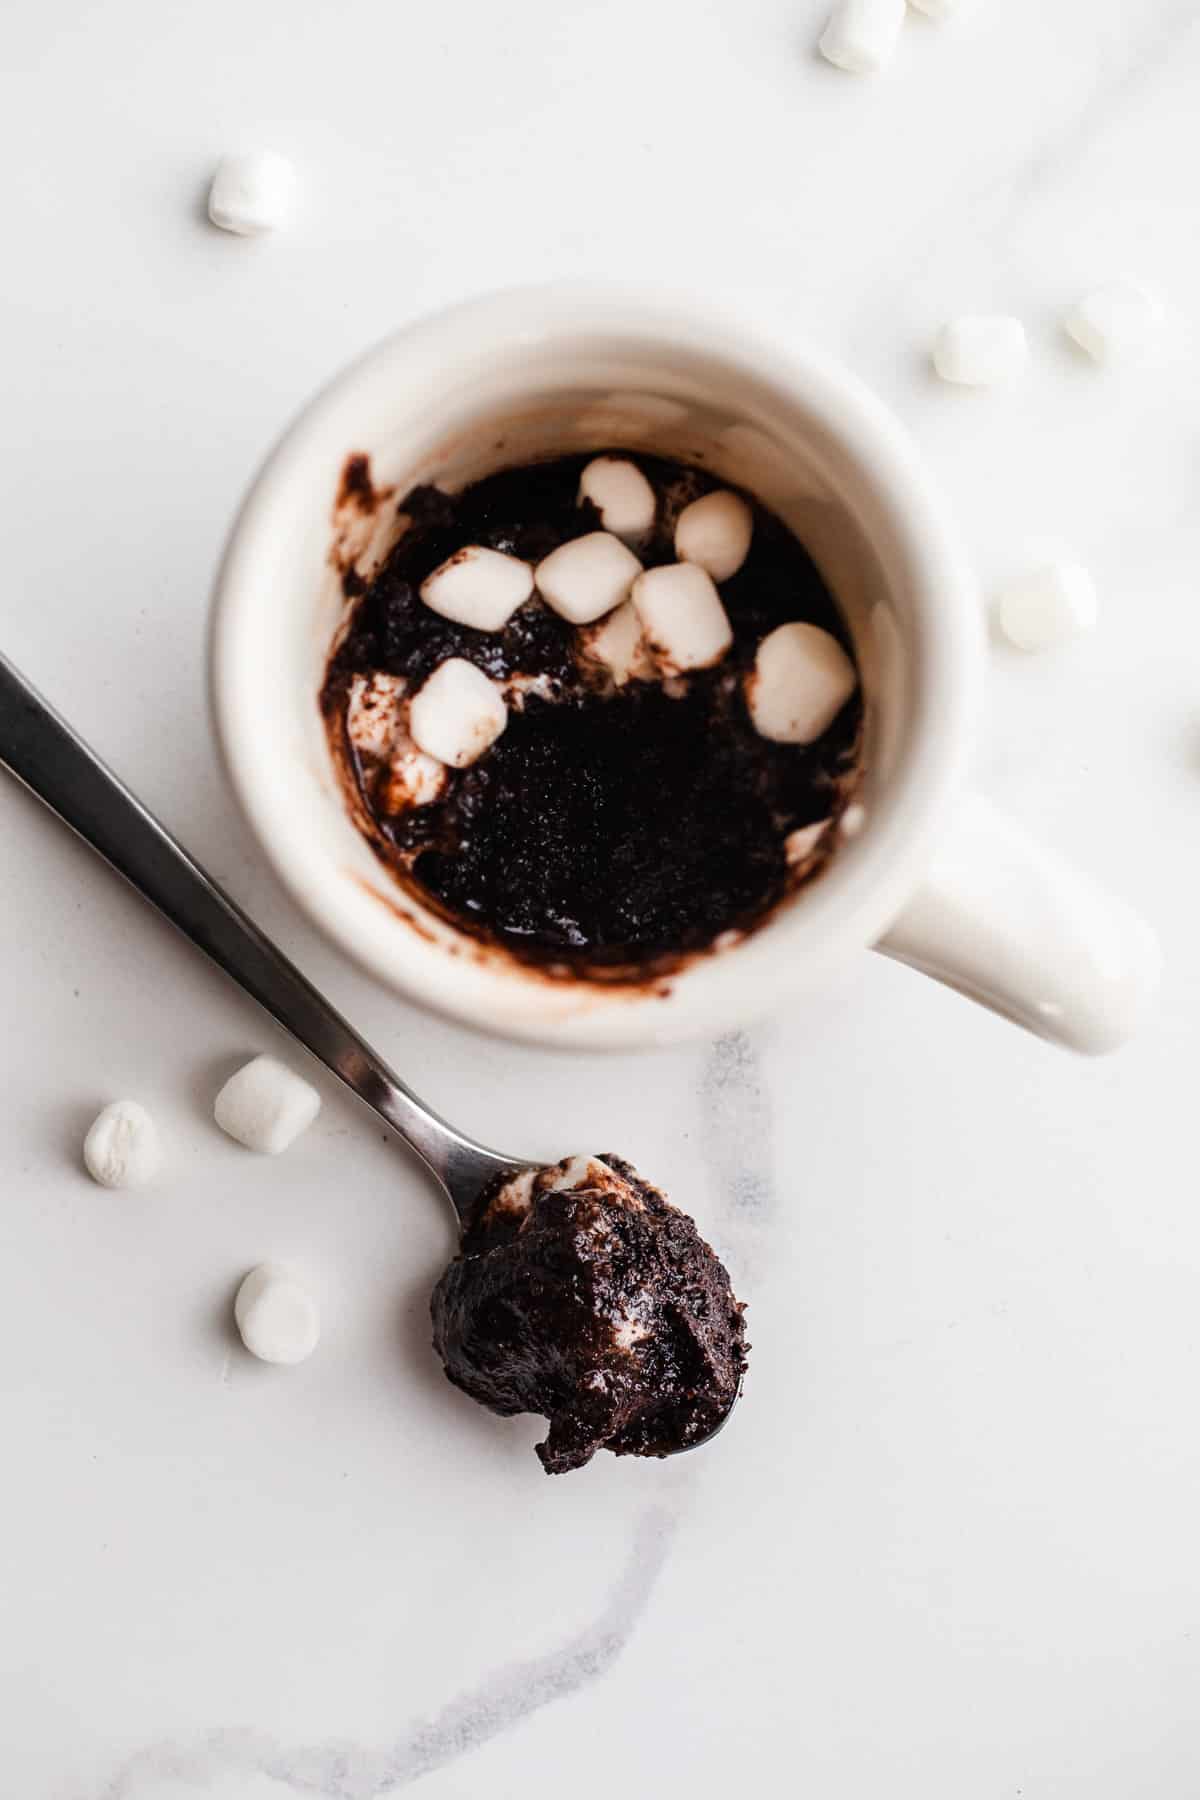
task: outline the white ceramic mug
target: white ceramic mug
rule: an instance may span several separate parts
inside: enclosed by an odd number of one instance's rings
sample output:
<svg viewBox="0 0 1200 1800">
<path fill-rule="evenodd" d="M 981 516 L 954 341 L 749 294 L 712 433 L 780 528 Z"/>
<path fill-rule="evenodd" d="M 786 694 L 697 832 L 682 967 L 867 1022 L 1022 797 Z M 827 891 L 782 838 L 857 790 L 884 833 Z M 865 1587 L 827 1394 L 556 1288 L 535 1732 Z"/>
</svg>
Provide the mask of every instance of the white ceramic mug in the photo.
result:
<svg viewBox="0 0 1200 1800">
<path fill-rule="evenodd" d="M 879 401 L 815 349 L 765 342 L 738 322 L 675 300 L 596 284 L 503 291 L 400 331 L 336 378 L 299 416 L 270 457 L 238 515 L 216 585 L 210 667 L 217 725 L 231 779 L 261 845 L 299 905 L 365 967 L 408 997 L 480 1028 L 557 1046 L 630 1047 L 716 1033 L 785 1003 L 824 979 L 850 953 L 873 945 L 1047 1038 L 1089 1053 L 1116 1048 L 1133 1030 L 1156 983 L 1160 960 L 1153 932 L 1131 911 L 962 789 L 984 657 L 982 615 L 971 571 L 913 447 Z M 455 931 L 392 880 L 348 817 L 316 705 L 325 659 L 346 608 L 331 554 L 332 507 L 347 456 L 366 452 L 374 481 L 402 494 L 418 480 L 456 487 L 506 463 L 614 444 L 695 460 L 755 492 L 793 527 L 819 563 L 853 630 L 867 701 L 867 758 L 859 829 L 818 877 L 733 948 L 696 957 L 667 980 L 636 989 L 553 979 Z M 357 565 L 369 571 L 388 543 L 377 533 Z"/>
</svg>

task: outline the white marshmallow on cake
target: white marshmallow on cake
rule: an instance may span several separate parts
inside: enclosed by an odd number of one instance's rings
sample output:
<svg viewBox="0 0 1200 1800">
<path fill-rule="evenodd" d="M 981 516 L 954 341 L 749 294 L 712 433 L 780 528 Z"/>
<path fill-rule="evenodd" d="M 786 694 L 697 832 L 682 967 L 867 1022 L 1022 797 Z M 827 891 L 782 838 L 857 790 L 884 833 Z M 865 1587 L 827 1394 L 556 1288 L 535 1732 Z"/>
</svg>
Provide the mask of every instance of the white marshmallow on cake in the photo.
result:
<svg viewBox="0 0 1200 1800">
<path fill-rule="evenodd" d="M 1147 352 L 1162 329 L 1165 319 L 1165 310 L 1162 300 L 1148 288 L 1133 280 L 1123 279 L 1087 294 L 1065 315 L 1064 328 L 1073 341 L 1099 364 L 1140 358 Z"/>
<path fill-rule="evenodd" d="M 526 1213 L 531 1209 L 535 1181 L 541 1171 L 537 1166 L 531 1166 L 522 1170 L 503 1184 L 492 1197 L 488 1209 L 490 1213 L 506 1211 L 518 1214 Z"/>
<path fill-rule="evenodd" d="M 580 480 L 579 502 L 588 501 L 597 509 L 604 529 L 632 545 L 643 539 L 653 528 L 657 509 L 655 490 L 636 464 L 626 459 L 605 456 L 593 459 L 584 469 Z"/>
<path fill-rule="evenodd" d="M 995 615 L 1000 631 L 1011 644 L 1030 653 L 1058 648 L 1093 629 L 1098 618 L 1098 602 L 1095 584 L 1088 570 L 1078 562 L 1062 559 L 1044 562 L 1002 588 L 995 601 Z"/>
<path fill-rule="evenodd" d="M 716 664 L 726 653 L 733 643 L 732 628 L 713 579 L 703 568 L 693 563 L 678 563 L 646 570 L 633 585 L 632 600 L 642 624 L 645 640 L 661 673 L 669 677 Z"/>
<path fill-rule="evenodd" d="M 820 40 L 820 51 L 827 61 L 846 72 L 861 74 L 878 72 L 889 62 L 897 46 L 906 11 L 906 0 L 837 0 Z"/>
<path fill-rule="evenodd" d="M 542 1168 L 535 1176 L 533 1190 L 537 1193 L 566 1193 L 584 1190 L 600 1190 L 631 1211 L 640 1212 L 645 1211 L 645 1203 L 638 1191 L 628 1180 L 600 1158 L 588 1153 L 578 1153 L 563 1159 L 560 1163 Z"/>
<path fill-rule="evenodd" d="M 409 731 L 418 748 L 441 763 L 456 768 L 464 768 L 476 760 L 501 735 L 507 724 L 507 706 L 497 686 L 476 666 L 462 658 L 449 658 L 437 667 L 414 696 L 409 707 Z"/>
<path fill-rule="evenodd" d="M 235 1321 L 245 1348 L 261 1361 L 279 1365 L 294 1365 L 306 1359 L 315 1349 L 320 1337 L 320 1315 L 315 1299 L 290 1271 L 273 1264 L 263 1264 L 250 1271 L 241 1282 L 234 1303 Z"/>
<path fill-rule="evenodd" d="M 260 1055 L 237 1071 L 221 1088 L 214 1103 L 215 1121 L 222 1130 L 249 1149 L 262 1154 L 277 1155 L 287 1148 L 317 1118 L 321 1103 L 317 1089 L 271 1055 Z"/>
<path fill-rule="evenodd" d="M 798 827 L 788 834 L 784 841 L 784 851 L 789 867 L 795 868 L 807 861 L 830 828 L 832 821 L 827 818 L 803 827 Z"/>
<path fill-rule="evenodd" d="M 219 228 L 243 236 L 260 235 L 273 231 L 286 222 L 291 212 L 295 183 L 295 172 L 287 159 L 273 151 L 261 151 L 228 155 L 218 164 L 209 192 L 208 213 L 211 222 Z"/>
<path fill-rule="evenodd" d="M 747 704 L 756 730 L 770 741 L 803 745 L 815 742 L 829 728 L 858 685 L 857 671 L 843 647 L 831 634 L 807 622 L 793 621 L 778 627 L 760 642 L 752 671 L 746 678 Z"/>
<path fill-rule="evenodd" d="M 632 584 L 642 572 L 641 562 L 621 539 L 607 531 L 598 531 L 570 540 L 553 551 L 535 569 L 537 587 L 547 605 L 573 625 L 589 624 L 609 613 L 629 597 Z"/>
<path fill-rule="evenodd" d="M 718 490 L 691 503 L 679 514 L 675 531 L 675 551 L 680 562 L 695 564 L 707 572 L 718 583 L 731 578 L 743 564 L 749 551 L 753 534 L 753 515 L 745 499 L 729 490 Z"/>
<path fill-rule="evenodd" d="M 394 743 L 380 790 L 380 802 L 385 812 L 394 814 L 433 803 L 443 792 L 448 778 L 446 765 L 418 748 L 409 733 L 399 734 Z"/>
<path fill-rule="evenodd" d="M 613 1180 L 615 1174 L 604 1162 L 588 1153 L 576 1153 L 542 1170 L 538 1186 L 547 1191 L 562 1192 L 608 1186 Z"/>
<path fill-rule="evenodd" d="M 425 579 L 420 588 L 420 598 L 433 611 L 450 620 L 483 632 L 502 631 L 518 608 L 529 599 L 533 591 L 533 571 L 531 565 L 521 559 L 484 546 L 472 545 L 462 548 Z"/>
<path fill-rule="evenodd" d="M 652 679 L 655 673 L 654 663 L 645 641 L 641 618 L 632 601 L 625 601 L 601 621 L 580 631 L 580 648 L 583 656 L 605 668 L 615 686 L 621 687 L 633 679 Z"/>
<path fill-rule="evenodd" d="M 1024 326 L 1018 318 L 1002 315 L 961 316 L 948 322 L 938 335 L 933 352 L 934 367 L 941 378 L 951 384 L 975 387 L 990 387 L 1013 381 L 1023 370 L 1028 359 L 1028 343 Z"/>
<path fill-rule="evenodd" d="M 400 728 L 399 713 L 406 686 L 405 679 L 380 671 L 367 674 L 356 674 L 351 683 L 346 715 L 346 729 L 352 745 L 360 755 L 381 760 L 388 756 Z"/>
</svg>

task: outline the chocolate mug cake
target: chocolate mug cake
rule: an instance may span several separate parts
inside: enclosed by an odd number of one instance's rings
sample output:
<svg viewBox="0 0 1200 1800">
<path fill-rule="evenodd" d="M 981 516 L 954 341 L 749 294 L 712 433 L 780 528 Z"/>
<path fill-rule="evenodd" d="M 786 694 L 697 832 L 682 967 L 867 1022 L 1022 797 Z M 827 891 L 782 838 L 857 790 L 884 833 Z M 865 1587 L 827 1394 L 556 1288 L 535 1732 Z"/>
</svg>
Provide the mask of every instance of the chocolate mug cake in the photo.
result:
<svg viewBox="0 0 1200 1800">
<path fill-rule="evenodd" d="M 682 462 L 617 449 L 503 469 L 454 494 L 418 486 L 401 501 L 402 536 L 369 582 L 352 570 L 344 578 L 353 609 L 328 664 L 321 700 L 330 744 L 360 826 L 397 881 L 464 932 L 553 977 L 622 982 L 667 972 L 691 956 L 734 944 L 828 863 L 860 777 L 863 709 L 853 644 L 833 597 L 800 540 L 759 501 Z"/>
</svg>

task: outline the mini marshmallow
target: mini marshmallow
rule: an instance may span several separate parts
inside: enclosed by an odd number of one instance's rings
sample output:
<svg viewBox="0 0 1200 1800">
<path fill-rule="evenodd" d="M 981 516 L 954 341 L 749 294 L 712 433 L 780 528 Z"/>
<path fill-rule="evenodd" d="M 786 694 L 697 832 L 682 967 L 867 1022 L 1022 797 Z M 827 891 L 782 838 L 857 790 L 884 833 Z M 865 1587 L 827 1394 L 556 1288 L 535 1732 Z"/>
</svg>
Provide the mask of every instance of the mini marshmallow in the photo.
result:
<svg viewBox="0 0 1200 1800">
<path fill-rule="evenodd" d="M 347 735 L 359 755 L 381 760 L 387 757 L 399 730 L 399 709 L 406 685 L 403 678 L 382 672 L 355 674 L 351 685 L 346 714 Z"/>
<path fill-rule="evenodd" d="M 149 1113 L 136 1102 L 124 1100 L 109 1104 L 99 1114 L 87 1132 L 83 1147 L 83 1159 L 88 1172 L 97 1183 L 108 1188 L 140 1187 L 151 1180 L 161 1169 L 162 1155 L 158 1132 Z"/>
<path fill-rule="evenodd" d="M 795 868 L 808 860 L 831 825 L 831 820 L 827 818 L 804 827 L 796 828 L 784 838 L 784 851 L 789 867 Z"/>
<path fill-rule="evenodd" d="M 579 491 L 579 502 L 590 501 L 598 510 L 604 529 L 631 545 L 640 541 L 653 527 L 657 509 L 656 495 L 648 479 L 636 465 L 628 460 L 611 457 L 599 457 L 589 463 L 582 473 Z"/>
<path fill-rule="evenodd" d="M 645 643 L 641 619 L 632 601 L 626 601 L 599 623 L 580 632 L 580 649 L 585 657 L 602 665 L 607 671 L 614 685 L 620 688 L 632 679 L 653 679 L 655 672 L 654 662 Z"/>
<path fill-rule="evenodd" d="M 291 209 L 295 182 L 294 171 L 288 160 L 271 150 L 225 156 L 218 165 L 209 193 L 208 214 L 212 223 L 221 229 L 243 236 L 266 234 L 285 223 Z"/>
<path fill-rule="evenodd" d="M 634 1186 L 607 1163 L 587 1153 L 578 1153 L 563 1160 L 559 1164 L 545 1167 L 537 1172 L 533 1185 L 533 1193 L 563 1193 L 591 1189 L 606 1193 L 627 1209 L 634 1212 L 645 1212 L 645 1201 Z"/>
<path fill-rule="evenodd" d="M 250 1271 L 241 1282 L 234 1303 L 235 1322 L 245 1348 L 261 1361 L 279 1365 L 294 1365 L 308 1358 L 316 1347 L 320 1336 L 320 1313 L 312 1295 L 284 1268 L 266 1263 Z"/>
<path fill-rule="evenodd" d="M 760 642 L 753 670 L 746 679 L 746 699 L 756 731 L 773 742 L 810 745 L 825 733 L 857 687 L 857 671 L 844 649 L 831 634 L 809 623 L 794 621 L 778 627 Z"/>
<path fill-rule="evenodd" d="M 450 767 L 463 768 L 475 761 L 503 732 L 507 723 L 507 708 L 498 687 L 479 669 L 462 658 L 449 658 L 434 670 L 411 701 L 409 719 L 411 736 L 420 749 Z"/>
<path fill-rule="evenodd" d="M 536 567 L 536 584 L 545 602 L 572 624 L 589 624 L 612 610 L 628 598 L 632 584 L 642 571 L 642 563 L 619 538 L 606 531 L 591 533 L 561 545 Z"/>
<path fill-rule="evenodd" d="M 489 1212 L 508 1211 L 519 1214 L 528 1212 L 531 1208 L 535 1181 L 541 1171 L 536 1165 L 522 1170 L 503 1184 L 493 1196 L 489 1204 Z"/>
<path fill-rule="evenodd" d="M 380 801 L 384 811 L 394 814 L 430 804 L 440 796 L 446 784 L 447 774 L 445 765 L 417 748 L 410 736 L 405 732 L 394 746 L 380 792 Z"/>
<path fill-rule="evenodd" d="M 645 571 L 633 585 L 632 596 L 650 649 L 661 672 L 670 677 L 690 670 L 712 666 L 724 656 L 734 640 L 731 625 L 712 577 L 696 563 L 679 563 Z"/>
<path fill-rule="evenodd" d="M 317 1090 L 271 1055 L 259 1055 L 228 1079 L 215 1098 L 214 1114 L 217 1125 L 230 1136 L 254 1152 L 273 1155 L 281 1153 L 317 1118 L 321 1103 Z"/>
<path fill-rule="evenodd" d="M 561 698 L 562 683 L 557 676 L 544 672 L 532 675 L 518 672 L 505 678 L 501 685 L 502 695 L 509 711 L 523 712 L 532 697 L 552 704 Z"/>
<path fill-rule="evenodd" d="M 988 387 L 1014 380 L 1024 367 L 1029 353 L 1025 328 L 1017 318 L 1003 316 L 965 316 L 947 323 L 940 332 L 933 351 L 933 362 L 938 375 L 948 383 L 977 387 Z"/>
<path fill-rule="evenodd" d="M 1123 279 L 1087 295 L 1065 316 L 1064 327 L 1069 336 L 1098 363 L 1109 363 L 1121 358 L 1137 358 L 1145 353 L 1163 326 L 1165 310 L 1160 298 L 1137 282 Z"/>
<path fill-rule="evenodd" d="M 559 1192 L 610 1186 L 614 1181 L 614 1171 L 600 1159 L 587 1153 L 577 1153 L 562 1160 L 559 1164 L 546 1167 L 541 1173 L 543 1178 L 538 1185 L 545 1190 Z"/>
<path fill-rule="evenodd" d="M 996 599 L 996 619 L 1002 633 L 1015 647 L 1032 652 L 1060 647 L 1095 627 L 1098 614 L 1097 592 L 1092 577 L 1082 565 L 1066 560 L 1040 565 L 1005 588 Z"/>
<path fill-rule="evenodd" d="M 819 44 L 821 54 L 831 63 L 844 71 L 860 74 L 877 72 L 887 64 L 896 48 L 906 12 L 905 0 L 837 0 Z"/>
<path fill-rule="evenodd" d="M 431 610 L 450 620 L 484 632 L 495 632 L 504 628 L 515 611 L 527 600 L 533 592 L 533 571 L 531 565 L 515 557 L 483 546 L 468 546 L 458 551 L 427 578 L 420 587 L 420 597 Z"/>
<path fill-rule="evenodd" d="M 959 0 L 908 0 L 908 4 L 921 14 L 941 23 L 949 18 L 958 8 Z"/>
<path fill-rule="evenodd" d="M 696 565 L 703 569 L 718 583 L 728 579 L 742 566 L 749 551 L 753 533 L 753 516 L 748 505 L 739 495 L 727 490 L 719 490 L 694 501 L 680 513 L 676 526 L 674 543 L 678 561 Z"/>
</svg>

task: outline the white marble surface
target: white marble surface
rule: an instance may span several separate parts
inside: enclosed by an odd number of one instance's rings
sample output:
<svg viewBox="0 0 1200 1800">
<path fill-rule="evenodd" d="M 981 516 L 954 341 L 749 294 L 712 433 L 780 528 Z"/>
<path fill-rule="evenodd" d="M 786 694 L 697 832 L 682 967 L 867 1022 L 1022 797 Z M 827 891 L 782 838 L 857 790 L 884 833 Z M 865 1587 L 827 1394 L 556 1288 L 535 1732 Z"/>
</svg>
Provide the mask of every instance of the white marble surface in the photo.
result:
<svg viewBox="0 0 1200 1800">
<path fill-rule="evenodd" d="M 725 1244 L 752 1305 L 753 1377 L 735 1424 L 710 1454 L 663 1467 L 603 1459 L 584 1475 L 550 1483 L 533 1462 L 534 1421 L 495 1421 L 447 1388 L 427 1346 L 426 1294 L 451 1234 L 427 1183 L 334 1091 L 307 1141 L 278 1162 L 255 1161 L 213 1130 L 210 1096 L 239 1056 L 278 1044 L 265 1022 L 12 785 L 0 784 L 4 1103 L 0 1116 L 0 1788 L 16 1800 L 271 1800 L 291 1793 L 365 1800 L 412 1785 L 432 1800 L 673 1795 L 1001 1797 L 1185 1795 L 1200 1781 L 1195 1699 L 1200 1665 L 1200 1224 L 1193 1161 L 1197 1033 L 1196 835 L 1200 795 L 1200 391 L 1186 324 L 1200 306 L 1195 200 L 1200 20 L 1193 0 L 978 0 L 948 29 L 913 21 L 889 75 L 862 85 L 813 59 L 824 0 L 526 0 L 519 6 L 210 0 L 198 7 L 63 0 L 6 18 L 0 109 L 5 158 L 3 646 L 441 1109 L 519 1151 L 617 1145 L 658 1176 Z M 898 407 L 948 488 L 986 578 L 999 579 L 1028 535 L 1063 534 L 1098 573 L 1104 620 L 1093 640 L 1044 662 L 996 653 L 980 782 L 1145 907 L 1163 932 L 1171 984 L 1138 1045 L 1106 1064 L 1071 1062 L 898 968 L 865 956 L 826 1009 L 642 1063 L 552 1060 L 431 1023 L 385 997 L 314 937 L 264 872 L 217 773 L 202 694 L 206 587 L 232 509 L 261 451 L 308 390 L 350 354 L 408 317 L 486 284 L 570 272 L 638 274 L 741 297 L 761 317 L 834 347 Z M 1085 286 L 1125 270 L 1162 283 L 1177 313 L 1160 368 L 1100 376 L 1058 338 L 1058 313 Z M 225 1321 L 238 1276 L 265 1256 L 308 1270 L 326 1313 L 319 1355 L 295 1371 L 255 1367 L 232 1346 Z M 296 159 L 304 204 L 289 235 L 250 245 L 202 223 L 205 176 L 223 150 L 267 142 Z M 1028 377 L 1011 395 L 954 394 L 927 377 L 923 351 L 944 315 L 962 308 L 1020 311 L 1035 349 Z M 101 1101 L 130 1093 L 155 1109 L 172 1153 L 170 1175 L 145 1194 L 103 1194 L 77 1166 L 82 1128 Z"/>
</svg>

